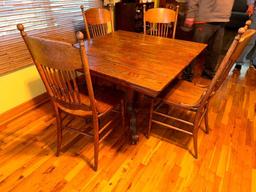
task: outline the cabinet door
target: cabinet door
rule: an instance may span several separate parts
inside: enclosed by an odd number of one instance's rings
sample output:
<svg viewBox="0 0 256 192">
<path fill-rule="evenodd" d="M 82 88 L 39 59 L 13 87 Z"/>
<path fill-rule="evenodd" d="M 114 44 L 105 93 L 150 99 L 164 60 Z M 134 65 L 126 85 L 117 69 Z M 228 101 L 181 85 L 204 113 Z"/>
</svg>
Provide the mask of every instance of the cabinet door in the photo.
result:
<svg viewBox="0 0 256 192">
<path fill-rule="evenodd" d="M 135 23 L 136 7 L 136 3 L 116 3 L 115 7 L 115 11 L 116 29 L 118 30 L 135 31 Z"/>
<path fill-rule="evenodd" d="M 146 10 L 153 8 L 154 8 L 154 2 L 149 2 L 151 3 L 139 3 L 136 5 L 136 9 L 135 24 L 135 31 L 138 32 L 143 32 L 144 25 L 143 22 L 144 13 L 143 10 L 144 5 L 146 5 Z"/>
</svg>

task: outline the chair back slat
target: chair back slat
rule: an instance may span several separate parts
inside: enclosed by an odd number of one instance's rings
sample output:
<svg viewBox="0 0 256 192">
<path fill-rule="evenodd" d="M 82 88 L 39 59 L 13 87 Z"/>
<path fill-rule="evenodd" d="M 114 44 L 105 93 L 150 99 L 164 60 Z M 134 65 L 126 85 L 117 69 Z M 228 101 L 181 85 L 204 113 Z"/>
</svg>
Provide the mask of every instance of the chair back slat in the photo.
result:
<svg viewBox="0 0 256 192">
<path fill-rule="evenodd" d="M 149 34 L 155 36 L 167 37 L 168 36 L 169 28 L 170 28 L 169 24 L 163 23 L 159 23 L 153 24 L 155 23 L 150 23 L 149 25 L 150 27 Z"/>
<path fill-rule="evenodd" d="M 65 70 L 74 70 L 81 69 L 82 67 L 82 62 L 81 62 L 79 50 L 75 48 L 69 43 L 42 38 L 36 37 L 28 36 L 24 39 L 27 41 L 30 51 L 32 54 L 34 58 L 36 63 L 47 66 L 51 68 Z"/>
<path fill-rule="evenodd" d="M 95 104 L 93 91 L 92 86 L 90 73 L 86 54 L 84 53 L 82 56 L 86 58 L 81 58 L 81 51 L 68 43 L 36 37 L 28 36 L 24 31 L 24 27 L 19 24 L 18 28 L 21 32 L 21 34 L 28 48 L 34 62 L 36 66 L 48 92 L 53 101 L 59 105 L 72 109 L 91 110 L 96 107 L 91 105 Z M 81 94 L 87 92 L 88 92 L 90 100 L 89 104 L 82 103 Z M 81 70 L 83 70 L 86 78 L 86 85 L 81 89 L 79 85 L 81 79 L 84 78 L 81 74 Z M 85 48 L 82 50 L 85 52 Z"/>
<path fill-rule="evenodd" d="M 245 30 L 248 28 L 240 28 L 238 34 L 234 39 L 227 52 L 225 56 L 220 64 L 216 73 L 204 95 L 201 98 L 201 99 L 198 104 L 200 103 L 200 106 L 204 107 L 205 103 L 206 104 L 210 97 L 211 97 L 215 94 L 222 84 L 228 75 L 229 72 L 236 60 L 242 52 L 252 37 L 256 32 L 256 30 Z"/>
<path fill-rule="evenodd" d="M 103 36 L 109 33 L 114 31 L 113 27 L 112 8 L 113 7 L 110 7 L 110 11 L 106 9 L 102 8 L 91 8 L 85 11 L 83 6 L 81 6 L 81 9 L 84 20 L 84 23 L 86 30 L 88 38 L 88 39 L 93 38 L 100 36 Z M 108 29 L 108 24 L 111 27 L 109 28 Z"/>
<path fill-rule="evenodd" d="M 176 29 L 179 6 L 176 7 L 176 10 L 174 10 L 166 8 L 153 8 L 146 11 L 144 5 L 144 34 L 147 34 L 147 23 L 149 27 L 149 32 L 148 34 L 155 36 L 168 37 L 170 31 L 172 31 L 172 38 L 175 38 Z"/>
</svg>

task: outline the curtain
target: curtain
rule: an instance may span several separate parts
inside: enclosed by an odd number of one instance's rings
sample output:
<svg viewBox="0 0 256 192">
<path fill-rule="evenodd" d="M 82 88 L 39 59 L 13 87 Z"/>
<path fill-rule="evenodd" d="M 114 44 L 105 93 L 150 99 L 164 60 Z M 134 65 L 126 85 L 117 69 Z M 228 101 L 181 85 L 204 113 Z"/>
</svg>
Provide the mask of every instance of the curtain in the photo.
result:
<svg viewBox="0 0 256 192">
<path fill-rule="evenodd" d="M 76 42 L 75 35 L 75 31 L 84 30 L 83 19 L 81 12 L 80 5 L 84 5 L 85 9 L 93 7 L 101 7 L 101 0 L 28 0 L 0 0 L 0 75 L 16 70 L 29 65 L 33 64 L 32 60 L 26 47 L 16 27 L 17 23 L 22 23 L 24 26 L 27 33 L 31 35 L 65 41 L 72 43 Z"/>
</svg>

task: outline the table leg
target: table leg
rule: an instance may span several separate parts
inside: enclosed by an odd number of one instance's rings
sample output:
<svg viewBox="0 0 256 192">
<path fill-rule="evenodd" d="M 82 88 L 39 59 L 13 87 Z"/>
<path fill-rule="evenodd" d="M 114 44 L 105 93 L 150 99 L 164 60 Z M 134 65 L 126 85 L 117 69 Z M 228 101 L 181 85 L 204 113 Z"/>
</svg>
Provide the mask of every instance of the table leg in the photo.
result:
<svg viewBox="0 0 256 192">
<path fill-rule="evenodd" d="M 138 134 L 137 133 L 137 129 L 136 112 L 135 108 L 136 96 L 135 92 L 133 90 L 129 90 L 127 95 L 128 97 L 128 101 L 127 108 L 128 114 L 130 118 L 129 121 L 130 119 L 129 125 L 131 136 L 131 140 L 132 144 L 136 144 L 138 142 L 139 138 Z"/>
</svg>

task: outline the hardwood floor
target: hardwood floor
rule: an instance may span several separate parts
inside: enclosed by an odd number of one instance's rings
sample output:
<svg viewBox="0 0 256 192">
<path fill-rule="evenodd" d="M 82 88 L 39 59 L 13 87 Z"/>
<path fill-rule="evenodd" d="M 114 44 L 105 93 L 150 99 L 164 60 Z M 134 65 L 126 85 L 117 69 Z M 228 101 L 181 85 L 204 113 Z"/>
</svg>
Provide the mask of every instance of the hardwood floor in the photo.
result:
<svg viewBox="0 0 256 192">
<path fill-rule="evenodd" d="M 209 109 L 209 118 L 210 132 L 207 136 L 203 131 L 199 131 L 199 156 L 196 161 L 185 147 L 185 145 L 192 149 L 191 141 L 181 133 L 163 129 L 153 126 L 151 138 L 146 139 L 141 128 L 140 139 L 137 145 L 130 145 L 117 124 L 114 132 L 100 145 L 99 170 L 95 173 L 88 162 L 93 162 L 93 149 L 92 144 L 87 138 L 68 132 L 64 132 L 63 148 L 60 157 L 55 157 L 56 145 L 56 124 L 52 109 L 49 102 L 0 127 L 0 192 L 13 191 L 23 192 L 44 191 L 65 191 L 69 192 L 78 191 L 129 191 L 133 192 L 156 191 L 197 191 L 233 191 L 256 192 L 256 71 L 244 66 L 240 73 L 232 72 L 212 101 Z M 65 121 L 81 127 L 85 123 L 81 120 L 74 120 L 68 116 Z M 183 147 L 178 146 L 181 143 Z"/>
</svg>

